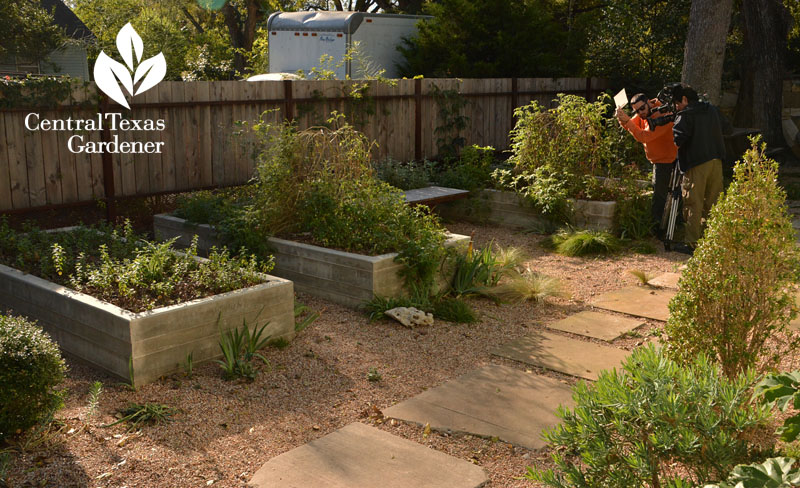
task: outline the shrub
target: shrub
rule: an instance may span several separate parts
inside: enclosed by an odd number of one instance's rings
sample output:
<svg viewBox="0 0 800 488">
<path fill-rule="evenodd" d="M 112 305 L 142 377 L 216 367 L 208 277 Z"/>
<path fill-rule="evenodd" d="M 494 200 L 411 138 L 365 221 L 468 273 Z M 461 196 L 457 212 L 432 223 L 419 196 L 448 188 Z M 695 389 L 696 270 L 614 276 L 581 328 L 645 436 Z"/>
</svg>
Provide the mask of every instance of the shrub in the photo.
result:
<svg viewBox="0 0 800 488">
<path fill-rule="evenodd" d="M 772 350 L 766 343 L 767 339 L 783 332 L 790 320 L 796 316 L 795 294 L 797 273 L 800 268 L 800 258 L 796 246 L 796 238 L 785 204 L 785 193 L 776 185 L 777 163 L 764 157 L 765 146 L 754 140 L 752 147 L 735 166 L 733 183 L 712 209 L 706 231 L 681 278 L 677 295 L 670 302 L 670 316 L 666 329 L 669 339 L 669 351 L 673 357 L 684 360 L 701 351 L 719 361 L 725 374 L 731 376 L 759 363 L 763 366 L 774 364 L 787 349 L 797 346 L 789 341 L 779 341 Z"/>
<path fill-rule="evenodd" d="M 379 179 L 399 189 L 406 190 L 430 186 L 433 175 L 434 163 L 429 161 L 417 162 L 416 161 L 404 162 L 396 161 L 388 157 L 374 164 L 376 175 Z"/>
<path fill-rule="evenodd" d="M 770 458 L 760 464 L 740 465 L 735 468 L 725 482 L 718 484 L 706 485 L 705 488 L 789 488 L 800 486 L 800 468 L 794 466 L 796 461 L 795 459 L 783 457 L 784 458 Z"/>
<path fill-rule="evenodd" d="M 719 367 L 705 356 L 700 356 L 684 368 L 666 356 L 658 349 L 650 345 L 636 350 L 623 364 L 622 370 L 603 371 L 594 385 L 581 382 L 573 389 L 574 409 L 559 408 L 558 414 L 563 423 L 543 435 L 554 448 L 553 459 L 559 471 L 528 468 L 527 478 L 555 487 L 616 488 L 671 486 L 693 486 L 722 478 L 738 463 L 749 460 L 748 444 L 744 437 L 768 418 L 768 410 L 751 404 L 749 392 L 756 375 L 751 371 L 730 379 L 721 374 Z"/>
<path fill-rule="evenodd" d="M 647 238 L 652 231 L 653 225 L 651 211 L 652 193 L 648 192 L 634 195 L 617 201 L 614 217 L 614 226 L 617 234 L 623 239 L 637 240 Z"/>
<path fill-rule="evenodd" d="M 5 315 L 0 315 L 0 440 L 26 429 L 47 418 L 63 405 L 62 393 L 54 389 L 62 383 L 66 371 L 66 367 L 56 344 L 35 324 L 23 318 Z"/>
<path fill-rule="evenodd" d="M 584 256 L 594 254 L 605 254 L 617 252 L 621 249 L 621 243 L 611 234 L 604 231 L 582 230 L 573 230 L 563 229 L 542 243 L 547 247 L 551 247 L 557 253 L 572 257 L 579 256 Z"/>
<path fill-rule="evenodd" d="M 465 148 L 456 162 L 449 164 L 445 161 L 445 168 L 433 177 L 437 184 L 441 186 L 468 190 L 473 193 L 488 187 L 492 185 L 492 174 L 495 162 L 494 153 L 494 148 L 474 145 Z"/>
</svg>

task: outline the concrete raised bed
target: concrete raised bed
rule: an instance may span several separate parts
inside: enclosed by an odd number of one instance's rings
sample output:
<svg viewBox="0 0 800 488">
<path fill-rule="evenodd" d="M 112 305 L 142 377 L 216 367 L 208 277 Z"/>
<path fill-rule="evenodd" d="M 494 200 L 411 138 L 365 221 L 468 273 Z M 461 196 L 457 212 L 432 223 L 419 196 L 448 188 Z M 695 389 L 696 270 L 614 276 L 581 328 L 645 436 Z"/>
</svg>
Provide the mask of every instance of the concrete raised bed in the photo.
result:
<svg viewBox="0 0 800 488">
<path fill-rule="evenodd" d="M 90 296 L 0 264 L 0 306 L 38 321 L 63 350 L 125 380 L 129 380 L 129 357 L 132 361 L 136 385 L 152 382 L 160 377 L 180 370 L 188 354 L 192 354 L 194 364 L 222 355 L 219 346 L 220 331 L 242 326 L 244 319 L 250 328 L 270 322 L 264 333 L 276 338 L 290 339 L 294 336 L 293 284 L 287 280 L 264 274 L 266 282 L 248 288 L 138 313 L 134 313 Z"/>
<path fill-rule="evenodd" d="M 398 274 L 403 265 L 394 262 L 397 252 L 376 256 L 366 256 L 270 237 L 269 241 L 274 250 L 275 264 L 273 274 L 293 281 L 297 290 L 350 307 L 357 307 L 376 296 L 398 296 L 403 294 L 402 279 Z M 208 225 L 195 225 L 173 215 L 159 214 L 154 217 L 154 231 L 157 239 L 171 239 L 177 237 L 177 245 L 189 246 L 194 235 L 198 235 L 198 250 L 206 250 L 221 244 L 213 228 Z M 446 241 L 448 246 L 466 245 L 469 240 L 469 236 L 453 235 Z"/>
<path fill-rule="evenodd" d="M 513 192 L 487 189 L 469 201 L 452 202 L 437 206 L 437 210 L 443 217 L 455 220 L 464 220 L 472 222 L 515 228 L 530 228 L 542 225 L 545 221 L 544 217 L 527 203 L 517 194 Z M 613 225 L 613 217 L 617 202 L 603 202 L 580 200 L 574 200 L 573 205 L 575 211 L 574 218 L 576 227 L 597 230 L 610 230 Z"/>
</svg>

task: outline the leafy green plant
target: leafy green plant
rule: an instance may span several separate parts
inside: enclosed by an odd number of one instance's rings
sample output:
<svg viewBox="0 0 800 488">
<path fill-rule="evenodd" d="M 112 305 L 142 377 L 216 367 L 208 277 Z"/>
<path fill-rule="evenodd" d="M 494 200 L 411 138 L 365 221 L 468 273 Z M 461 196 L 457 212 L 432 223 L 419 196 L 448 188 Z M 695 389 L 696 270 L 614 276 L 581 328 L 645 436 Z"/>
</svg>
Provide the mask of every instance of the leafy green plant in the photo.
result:
<svg viewBox="0 0 800 488">
<path fill-rule="evenodd" d="M 295 327 L 295 333 L 299 333 L 317 320 L 321 315 L 317 312 L 312 310 L 307 306 L 295 301 L 294 307 Z"/>
<path fill-rule="evenodd" d="M 619 236 L 623 239 L 637 240 L 645 238 L 649 236 L 652 230 L 653 226 L 651 211 L 652 193 L 639 193 L 628 197 L 619 199 L 615 208 L 614 223 L 615 228 Z"/>
<path fill-rule="evenodd" d="M 475 294 L 486 294 L 488 289 L 497 285 L 501 278 L 511 273 L 521 262 L 521 256 L 518 249 L 503 250 L 492 241 L 478 251 L 473 251 L 473 243 L 471 239 L 466 255 L 459 254 L 455 255 L 455 272 L 451 284 L 451 288 L 456 297 Z M 498 249 L 497 253 L 493 252 L 496 247 Z"/>
<path fill-rule="evenodd" d="M 243 320 L 242 329 L 232 328 L 221 333 L 219 344 L 224 359 L 216 360 L 222 369 L 224 378 L 230 380 L 239 377 L 254 380 L 258 372 L 252 364 L 252 360 L 258 358 L 265 364 L 269 366 L 269 361 L 257 351 L 267 346 L 270 340 L 270 336 L 262 336 L 269 322 L 259 328 L 257 327 L 251 332 L 245 320 Z"/>
<path fill-rule="evenodd" d="M 544 437 L 552 446 L 557 470 L 529 468 L 526 477 L 553 487 L 595 487 L 624 488 L 646 486 L 688 487 L 720 479 L 737 464 L 750 459 L 748 436 L 769 417 L 768 409 L 751 404 L 749 392 L 756 380 L 752 371 L 728 379 L 711 359 L 701 355 L 684 367 L 665 356 L 661 350 L 650 345 L 634 350 L 620 370 L 603 371 L 594 385 L 581 381 L 573 388 L 574 409 L 559 407 L 560 425 L 545 432 Z"/>
<path fill-rule="evenodd" d="M 474 312 L 468 304 L 462 300 L 455 298 L 450 298 L 444 297 L 433 302 L 433 306 L 432 313 L 436 319 L 443 320 L 455 323 L 473 323 L 478 320 Z"/>
<path fill-rule="evenodd" d="M 434 163 L 426 160 L 421 162 L 412 161 L 406 162 L 397 161 L 388 157 L 373 164 L 376 172 L 376 177 L 385 182 L 399 189 L 406 190 L 430 186 L 433 177 L 434 169 Z"/>
<path fill-rule="evenodd" d="M 583 230 L 574 230 L 562 229 L 545 241 L 545 245 L 553 248 L 559 254 L 572 257 L 599 254 L 608 254 L 618 252 L 621 248 L 621 244 L 618 239 L 611 234 L 605 231 Z"/>
<path fill-rule="evenodd" d="M 378 382 L 382 380 L 382 376 L 380 372 L 375 367 L 371 367 L 368 372 L 367 375 L 367 380 L 371 382 Z"/>
<path fill-rule="evenodd" d="M 103 385 L 101 381 L 96 381 L 92 383 L 88 392 L 87 409 L 87 418 L 92 417 L 97 411 L 99 407 L 100 402 L 100 398 L 103 392 Z"/>
<path fill-rule="evenodd" d="M 776 185 L 778 164 L 764 156 L 765 146 L 756 140 L 734 169 L 734 181 L 712 209 L 705 233 L 682 275 L 677 294 L 670 303 L 670 315 L 666 328 L 669 339 L 668 345 L 671 355 L 680 360 L 690 358 L 698 352 L 704 352 L 719 361 L 725 374 L 731 376 L 750 367 L 773 365 L 791 349 L 797 346 L 796 341 L 777 341 L 768 345 L 767 340 L 781 333 L 796 314 L 795 294 L 800 258 L 796 245 L 796 236 L 785 206 L 785 193 Z"/>
<path fill-rule="evenodd" d="M 34 323 L 23 318 L 7 315 L 0 315 L 0 440 L 25 430 L 38 423 L 42 423 L 63 405 L 63 393 L 57 390 L 65 378 L 66 367 L 58 347 L 45 332 Z"/>
<path fill-rule="evenodd" d="M 429 301 L 423 304 L 419 303 L 411 298 L 402 296 L 396 297 L 384 296 L 376 295 L 370 300 L 364 303 L 363 308 L 364 312 L 369 316 L 370 321 L 378 320 L 385 317 L 384 312 L 399 307 L 412 307 L 420 309 L 429 308 Z"/>
<path fill-rule="evenodd" d="M 561 280 L 528 270 L 521 273 L 515 273 L 510 276 L 510 279 L 500 284 L 494 289 L 489 292 L 491 296 L 501 302 L 518 303 L 526 301 L 541 302 L 550 297 L 567 297 L 568 294 Z"/>
<path fill-rule="evenodd" d="M 481 190 L 493 185 L 492 174 L 495 164 L 494 148 L 472 145 L 464 148 L 461 152 L 460 158 L 456 161 L 445 161 L 441 163 L 442 168 L 433 177 L 436 183 L 441 186 L 468 190 L 474 194 Z"/>
<path fill-rule="evenodd" d="M 764 404 L 771 408 L 776 407 L 785 413 L 790 407 L 800 411 L 800 370 L 790 373 L 775 373 L 767 374 L 756 386 L 754 391 L 755 395 Z M 785 419 L 784 423 L 776 432 L 784 442 L 792 442 L 800 437 L 800 413 Z"/>
<path fill-rule="evenodd" d="M 800 469 L 792 467 L 797 460 L 790 458 L 785 457 L 781 458 L 770 458 L 760 464 L 740 465 L 735 467 L 725 482 L 707 485 L 703 488 L 792 488 L 800 485 Z"/>
<path fill-rule="evenodd" d="M 438 107 L 438 123 L 433 132 L 437 137 L 436 143 L 440 159 L 457 158 L 466 141 L 461 133 L 467 126 L 470 118 L 462 113 L 468 102 L 457 89 L 441 89 L 437 84 L 430 84 L 431 94 Z"/>
<path fill-rule="evenodd" d="M 184 373 L 187 377 L 191 379 L 193 375 L 193 352 L 189 352 L 186 357 L 183 364 Z"/>
<path fill-rule="evenodd" d="M 147 402 L 143 404 L 132 403 L 120 411 L 122 417 L 112 423 L 101 426 L 104 427 L 110 427 L 124 422 L 129 425 L 128 432 L 140 429 L 143 425 L 164 423 L 170 420 L 172 416 L 177 414 L 179 410 L 163 404 L 151 402 Z"/>
</svg>

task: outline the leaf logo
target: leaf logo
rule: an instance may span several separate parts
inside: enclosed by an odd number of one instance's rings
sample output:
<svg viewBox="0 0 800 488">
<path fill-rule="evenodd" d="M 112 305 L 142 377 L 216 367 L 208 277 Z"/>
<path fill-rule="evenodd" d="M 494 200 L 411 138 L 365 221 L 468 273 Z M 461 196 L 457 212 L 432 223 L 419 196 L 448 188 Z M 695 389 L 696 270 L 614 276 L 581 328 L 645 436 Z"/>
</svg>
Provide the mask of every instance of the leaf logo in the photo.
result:
<svg viewBox="0 0 800 488">
<path fill-rule="evenodd" d="M 151 58 L 141 61 L 143 50 L 143 41 L 131 24 L 127 23 L 119 32 L 116 38 L 116 46 L 126 65 L 119 63 L 101 51 L 96 61 L 93 71 L 95 82 L 100 89 L 113 100 L 129 109 L 131 109 L 120 86 L 120 83 L 131 96 L 136 96 L 153 87 L 163 79 L 166 73 L 166 62 L 162 52 Z"/>
</svg>

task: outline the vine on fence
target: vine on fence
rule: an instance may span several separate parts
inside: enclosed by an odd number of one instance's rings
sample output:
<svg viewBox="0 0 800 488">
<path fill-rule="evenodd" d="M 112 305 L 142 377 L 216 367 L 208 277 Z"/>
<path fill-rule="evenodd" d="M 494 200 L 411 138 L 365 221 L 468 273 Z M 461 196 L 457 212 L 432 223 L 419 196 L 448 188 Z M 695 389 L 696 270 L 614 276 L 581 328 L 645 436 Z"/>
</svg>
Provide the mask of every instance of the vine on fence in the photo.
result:
<svg viewBox="0 0 800 488">
<path fill-rule="evenodd" d="M 78 105 L 73 95 L 75 88 L 88 86 L 89 83 L 80 79 L 67 76 L 33 76 L 29 75 L 25 78 L 14 78 L 7 76 L 0 78 L 0 108 L 51 108 L 65 101 L 69 101 L 69 105 Z M 99 99 L 93 98 L 83 103 L 97 105 Z"/>
<path fill-rule="evenodd" d="M 443 90 L 436 85 L 431 84 L 431 93 L 438 106 L 438 117 L 441 123 L 433 130 L 437 137 L 437 150 L 441 159 L 457 159 L 461 149 L 466 144 L 466 139 L 460 134 L 467 126 L 470 119 L 462 113 L 468 102 L 456 89 L 449 89 Z"/>
</svg>

